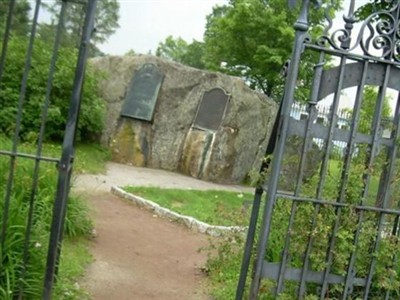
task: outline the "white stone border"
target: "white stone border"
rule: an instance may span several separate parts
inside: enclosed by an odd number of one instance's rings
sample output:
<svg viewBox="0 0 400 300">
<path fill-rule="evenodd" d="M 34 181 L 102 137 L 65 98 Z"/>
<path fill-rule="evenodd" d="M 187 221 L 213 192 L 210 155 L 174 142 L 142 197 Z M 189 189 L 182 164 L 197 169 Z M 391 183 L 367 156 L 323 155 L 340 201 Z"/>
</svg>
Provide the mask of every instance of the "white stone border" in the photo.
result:
<svg viewBox="0 0 400 300">
<path fill-rule="evenodd" d="M 211 225 L 200 221 L 192 217 L 183 215 L 180 214 L 163 207 L 151 201 L 133 194 L 129 193 L 125 191 L 120 187 L 116 186 L 111 186 L 111 193 L 117 196 L 131 201 L 139 207 L 152 211 L 157 215 L 161 217 L 166 218 L 172 221 L 175 221 L 184 225 L 188 228 L 196 232 L 207 234 L 211 236 L 220 236 L 228 232 L 246 232 L 247 227 L 235 226 L 221 226 Z"/>
</svg>

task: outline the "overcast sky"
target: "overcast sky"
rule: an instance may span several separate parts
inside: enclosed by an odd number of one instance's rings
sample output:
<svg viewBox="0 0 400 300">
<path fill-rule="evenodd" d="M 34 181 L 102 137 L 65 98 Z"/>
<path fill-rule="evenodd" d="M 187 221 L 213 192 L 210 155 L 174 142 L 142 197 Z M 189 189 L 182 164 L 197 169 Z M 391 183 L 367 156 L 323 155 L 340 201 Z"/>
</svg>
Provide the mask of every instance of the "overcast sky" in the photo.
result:
<svg viewBox="0 0 400 300">
<path fill-rule="evenodd" d="M 120 0 L 120 27 L 117 31 L 107 42 L 99 47 L 104 53 L 111 54 L 122 55 L 132 49 L 137 53 L 147 53 L 150 51 L 155 52 L 159 42 L 164 41 L 167 36 L 181 37 L 188 42 L 192 42 L 193 39 L 202 40 L 206 21 L 206 16 L 212 12 L 212 7 L 218 4 L 221 5 L 227 3 L 227 0 Z"/>
</svg>

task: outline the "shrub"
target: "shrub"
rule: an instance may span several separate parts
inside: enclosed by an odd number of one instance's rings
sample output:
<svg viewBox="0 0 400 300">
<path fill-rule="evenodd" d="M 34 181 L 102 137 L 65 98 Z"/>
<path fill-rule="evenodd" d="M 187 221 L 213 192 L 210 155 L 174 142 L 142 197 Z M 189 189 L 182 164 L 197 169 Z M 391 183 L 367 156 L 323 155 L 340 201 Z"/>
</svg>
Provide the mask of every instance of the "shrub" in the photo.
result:
<svg viewBox="0 0 400 300">
<path fill-rule="evenodd" d="M 312 239 L 312 248 L 307 258 L 309 263 L 308 269 L 313 271 L 322 272 L 326 267 L 327 250 L 330 243 L 336 220 L 339 220 L 335 237 L 335 243 L 332 254 L 331 274 L 346 276 L 350 256 L 356 250 L 354 274 L 355 278 L 366 278 L 369 272 L 372 260 L 374 260 L 374 272 L 370 295 L 371 299 L 382 299 L 386 291 L 390 291 L 393 298 L 399 299 L 400 277 L 400 268 L 397 263 L 400 241 L 397 224 L 397 232 L 392 233 L 392 227 L 396 224 L 398 216 L 386 215 L 383 227 L 379 233 L 377 223 L 380 216 L 378 212 L 368 210 L 362 213 L 353 206 L 360 204 L 363 187 L 363 175 L 367 172 L 364 164 L 367 154 L 360 149 L 360 153 L 352 161 L 343 201 L 351 206 L 337 210 L 331 205 L 322 205 L 302 202 L 298 202 L 293 207 L 292 200 L 281 197 L 276 199 L 266 254 L 266 261 L 278 263 L 282 261 L 282 254 L 285 243 L 291 211 L 295 212 L 290 232 L 290 239 L 288 250 L 287 268 L 302 268 L 305 260 L 305 255 L 308 242 Z M 239 272 L 242 249 L 232 246 L 232 240 L 226 240 L 217 247 L 217 255 L 211 256 L 207 265 L 214 288 L 214 296 L 218 299 L 231 299 L 234 294 Z M 342 162 L 332 160 L 322 193 L 323 199 L 335 201 L 338 196 L 341 178 Z M 383 155 L 379 155 L 376 160 L 375 167 L 370 169 L 371 181 L 370 192 L 364 200 L 364 205 L 376 206 L 382 205 L 376 202 L 378 195 L 378 188 L 373 185 L 378 182 L 384 162 Z M 319 174 L 315 174 L 304 186 L 300 196 L 309 197 L 314 197 L 319 181 Z M 275 282 L 271 280 L 263 280 L 260 289 L 260 299 L 274 299 L 274 292 Z M 285 281 L 285 291 L 279 295 L 279 299 L 292 299 L 297 298 L 296 294 L 299 282 Z M 400 176 L 397 168 L 392 188 L 391 207 L 396 207 L 399 198 L 397 181 Z M 329 289 L 329 297 L 333 299 L 340 298 L 344 284 L 330 284 Z M 319 294 L 319 286 L 309 283 L 307 287 L 307 299 L 315 299 Z M 351 298 L 363 297 L 363 288 L 355 286 L 352 291 Z M 379 235 L 380 241 L 378 249 L 374 250 L 374 242 Z M 356 247 L 354 243 L 356 230 L 360 233 Z"/>
<path fill-rule="evenodd" d="M 34 45 L 31 67 L 27 85 L 25 101 L 23 109 L 23 117 L 20 137 L 25 140 L 35 140 L 39 131 L 41 121 L 42 109 L 45 97 L 48 74 L 52 52 L 52 45 L 37 39 Z M 47 119 L 46 128 L 46 138 L 53 140 L 62 140 L 69 108 L 77 55 L 77 49 L 64 47 L 59 50 L 57 62 Z M 0 131 L 8 135 L 14 134 L 15 122 L 18 105 L 21 81 L 23 74 L 27 44 L 27 38 L 15 37 L 9 43 L 4 73 L 0 85 Z M 103 102 L 97 93 L 97 75 L 88 67 L 85 78 L 77 137 L 78 140 L 92 140 L 97 138 L 103 127 L 103 118 L 105 110 Z"/>
</svg>

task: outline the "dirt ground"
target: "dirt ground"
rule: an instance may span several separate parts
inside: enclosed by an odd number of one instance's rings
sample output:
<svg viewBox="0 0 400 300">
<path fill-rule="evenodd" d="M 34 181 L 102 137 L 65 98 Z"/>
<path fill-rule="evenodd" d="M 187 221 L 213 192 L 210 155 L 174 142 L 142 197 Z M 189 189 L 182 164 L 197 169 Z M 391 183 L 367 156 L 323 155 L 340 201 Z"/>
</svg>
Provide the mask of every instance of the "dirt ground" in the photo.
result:
<svg viewBox="0 0 400 300">
<path fill-rule="evenodd" d="M 74 193 L 84 193 L 92 204 L 97 236 L 91 243 L 91 251 L 94 257 L 94 261 L 89 267 L 82 284 L 90 293 L 93 300 L 145 300 L 149 299 L 170 300 L 205 300 L 211 299 L 206 290 L 206 277 L 201 271 L 201 267 L 205 264 L 207 257 L 206 251 L 198 252 L 200 248 L 208 246 L 209 242 L 209 236 L 192 232 L 182 226 L 157 217 L 150 212 L 139 208 L 110 194 L 109 189 L 112 184 L 155 185 L 166 187 L 190 188 L 203 189 L 227 189 L 239 191 L 241 187 L 216 185 L 169 172 L 125 166 L 111 163 L 107 165 L 107 175 L 86 175 L 79 177 L 75 183 Z"/>
</svg>

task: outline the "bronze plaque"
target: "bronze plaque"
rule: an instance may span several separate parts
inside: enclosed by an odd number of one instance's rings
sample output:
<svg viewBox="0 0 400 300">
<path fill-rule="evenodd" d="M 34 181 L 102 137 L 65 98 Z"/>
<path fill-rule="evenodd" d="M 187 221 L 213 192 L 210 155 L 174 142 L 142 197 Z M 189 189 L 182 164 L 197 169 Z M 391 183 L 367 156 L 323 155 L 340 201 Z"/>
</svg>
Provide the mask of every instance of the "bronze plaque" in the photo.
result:
<svg viewBox="0 0 400 300">
<path fill-rule="evenodd" d="M 228 105 L 230 97 L 223 89 L 219 88 L 216 88 L 204 93 L 197 112 L 193 126 L 197 128 L 216 131 L 220 127 Z"/>
<path fill-rule="evenodd" d="M 154 64 L 144 64 L 140 70 L 136 72 L 132 79 L 131 84 L 121 111 L 121 116 L 133 118 L 148 121 L 152 121 L 158 95 L 164 76 Z"/>
</svg>

